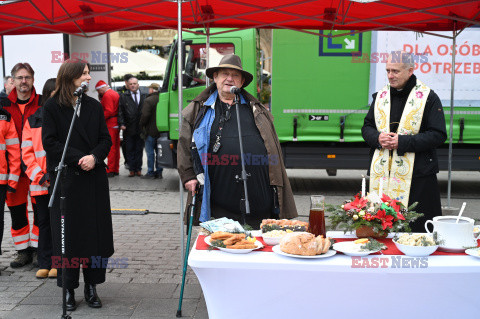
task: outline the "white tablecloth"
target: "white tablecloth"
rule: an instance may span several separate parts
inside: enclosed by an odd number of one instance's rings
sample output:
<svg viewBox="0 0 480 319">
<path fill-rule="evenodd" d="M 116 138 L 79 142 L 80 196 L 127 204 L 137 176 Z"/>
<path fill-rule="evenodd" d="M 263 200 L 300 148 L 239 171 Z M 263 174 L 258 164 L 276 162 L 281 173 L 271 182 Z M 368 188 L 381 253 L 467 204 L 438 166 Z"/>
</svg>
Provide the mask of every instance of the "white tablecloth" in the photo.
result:
<svg viewBox="0 0 480 319">
<path fill-rule="evenodd" d="M 480 259 L 469 256 L 430 256 L 427 261 L 428 268 L 391 268 L 393 256 L 377 255 L 367 257 L 370 263 L 373 258 L 389 258 L 388 268 L 352 268 L 352 258 L 341 254 L 322 259 L 303 259 L 286 257 L 267 252 L 254 252 L 247 254 L 231 254 L 219 251 L 197 250 L 193 248 L 189 257 L 188 264 L 195 272 L 202 287 L 210 319 L 257 318 L 369 318 L 452 318 L 459 319 L 474 318 L 480 316 Z M 341 233 L 330 232 L 329 236 L 340 238 Z"/>
</svg>

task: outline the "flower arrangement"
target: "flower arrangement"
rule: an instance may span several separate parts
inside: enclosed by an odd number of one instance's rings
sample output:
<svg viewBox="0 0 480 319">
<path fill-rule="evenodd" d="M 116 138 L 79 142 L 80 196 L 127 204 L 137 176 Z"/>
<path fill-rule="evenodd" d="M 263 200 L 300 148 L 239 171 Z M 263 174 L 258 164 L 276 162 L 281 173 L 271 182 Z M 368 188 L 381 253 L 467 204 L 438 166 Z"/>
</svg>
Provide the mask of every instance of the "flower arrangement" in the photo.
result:
<svg viewBox="0 0 480 319">
<path fill-rule="evenodd" d="M 338 227 L 346 232 L 349 231 L 357 231 L 357 237 L 364 237 L 359 235 L 359 230 L 370 228 L 377 237 L 384 237 L 390 232 L 410 232 L 409 223 L 413 222 L 424 214 L 413 211 L 418 203 L 414 203 L 408 208 L 396 199 L 391 198 L 384 193 L 381 198 L 376 194 L 372 193 L 365 197 L 361 197 L 360 193 L 355 195 L 354 199 L 345 201 L 343 205 L 326 207 L 328 211 L 332 214 L 328 217 L 334 230 Z"/>
</svg>

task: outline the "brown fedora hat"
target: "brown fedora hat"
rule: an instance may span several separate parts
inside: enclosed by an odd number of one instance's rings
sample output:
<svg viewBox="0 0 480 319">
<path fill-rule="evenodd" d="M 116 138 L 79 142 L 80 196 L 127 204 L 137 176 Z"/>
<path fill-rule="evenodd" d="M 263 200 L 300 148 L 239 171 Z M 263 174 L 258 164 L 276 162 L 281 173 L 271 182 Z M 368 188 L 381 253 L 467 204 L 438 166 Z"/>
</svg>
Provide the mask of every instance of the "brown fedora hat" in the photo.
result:
<svg viewBox="0 0 480 319">
<path fill-rule="evenodd" d="M 243 88 L 249 85 L 253 79 L 253 75 L 242 68 L 242 64 L 241 60 L 239 56 L 234 54 L 225 55 L 221 60 L 218 66 L 206 69 L 206 74 L 209 78 L 213 79 L 213 74 L 220 69 L 225 68 L 235 69 L 241 72 L 245 80 L 245 81 L 242 87 Z"/>
</svg>

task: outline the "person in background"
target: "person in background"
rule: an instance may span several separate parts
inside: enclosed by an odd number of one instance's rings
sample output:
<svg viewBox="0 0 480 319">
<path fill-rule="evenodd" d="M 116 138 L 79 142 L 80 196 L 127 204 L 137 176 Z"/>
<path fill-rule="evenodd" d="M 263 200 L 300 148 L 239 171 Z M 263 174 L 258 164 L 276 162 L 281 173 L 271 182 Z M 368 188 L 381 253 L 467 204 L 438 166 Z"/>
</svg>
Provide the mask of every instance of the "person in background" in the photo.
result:
<svg viewBox="0 0 480 319">
<path fill-rule="evenodd" d="M 0 256 L 2 253 L 1 246 L 3 237 L 4 225 L 4 209 L 7 192 L 15 192 L 18 184 L 18 178 L 14 178 L 19 176 L 21 171 L 20 147 L 14 122 L 9 112 L 2 108 L 0 108 L 0 176 L 4 176 L 0 180 Z"/>
<path fill-rule="evenodd" d="M 371 165 L 369 169 L 370 179 L 370 192 L 379 193 L 380 178 L 384 180 L 382 193 L 386 194 L 392 198 L 397 198 L 407 207 L 418 201 L 415 211 L 425 214 L 411 225 L 412 232 L 425 232 L 424 224 L 427 220 L 442 214 L 441 207 L 440 192 L 436 175 L 439 170 L 436 149 L 447 139 L 445 119 L 442 104 L 436 93 L 423 83 L 413 74 L 415 65 L 413 55 L 402 51 L 395 51 L 389 56 L 386 64 L 386 68 L 389 84 L 373 95 L 373 101 L 365 118 L 362 130 L 362 136 L 370 147 Z"/>
<path fill-rule="evenodd" d="M 112 146 L 108 155 L 107 177 L 113 177 L 119 174 L 120 148 L 120 141 L 118 121 L 118 108 L 120 96 L 116 91 L 112 90 L 106 82 L 99 80 L 95 87 L 99 95 L 103 96 L 100 101 L 102 105 L 106 122 L 112 141 Z"/>
<path fill-rule="evenodd" d="M 7 192 L 7 204 L 11 212 L 12 224 L 11 232 L 17 255 L 10 265 L 13 268 L 18 268 L 31 263 L 37 264 L 37 251 L 39 234 L 37 212 L 35 199 L 31 198 L 33 209 L 33 226 L 30 231 L 30 226 L 27 206 L 30 181 L 25 172 L 25 168 L 22 164 L 22 171 L 18 181 L 17 191 L 14 193 Z M 10 113 L 14 122 L 19 140 L 21 145 L 23 128 L 27 118 L 34 114 L 41 107 L 41 95 L 37 94 L 34 85 L 34 71 L 29 63 L 18 63 L 11 69 L 11 74 L 14 80 L 15 89 L 13 89 L 7 98 L 0 99 L 0 105 Z"/>
<path fill-rule="evenodd" d="M 15 88 L 12 76 L 8 75 L 3 78 L 4 89 L 0 92 L 0 98 L 7 98 L 11 91 Z"/>
<path fill-rule="evenodd" d="M 141 176 L 142 162 L 144 142 L 141 137 L 140 123 L 139 122 L 143 104 L 146 96 L 140 92 L 137 78 L 133 77 L 128 80 L 129 90 L 120 96 L 118 118 L 118 123 L 123 133 L 123 139 L 126 146 L 126 157 L 130 172 L 128 177 Z"/>
<path fill-rule="evenodd" d="M 127 92 L 128 90 L 128 80 L 130 80 L 130 78 L 135 77 L 131 74 L 125 74 L 123 78 L 125 83 L 122 87 L 118 88 L 117 91 L 120 95 Z M 129 170 L 127 158 L 126 153 L 127 155 L 126 148 L 126 144 L 124 139 L 123 136 L 120 145 L 121 143 L 121 149 L 124 160 L 124 165 L 127 170 Z M 101 99 L 100 97 L 99 100 Z"/>
<path fill-rule="evenodd" d="M 147 156 L 147 162 L 148 172 L 141 178 L 149 179 L 162 178 L 162 174 L 163 168 L 158 166 L 157 157 L 158 157 L 157 140 L 160 135 L 156 125 L 156 109 L 159 98 L 159 90 L 160 86 L 156 83 L 152 83 L 149 87 L 149 93 L 144 102 L 140 119 L 140 125 L 145 135 L 145 149 Z"/>
<path fill-rule="evenodd" d="M 65 207 L 67 212 L 64 219 L 65 233 L 65 256 L 69 261 L 70 268 L 65 268 L 65 286 L 67 290 L 67 308 L 70 312 L 76 309 L 74 290 L 79 286 L 80 266 L 82 270 L 85 284 L 84 291 L 85 301 L 90 308 L 101 308 L 102 304 L 96 290 L 96 285 L 106 281 L 106 268 L 97 262 L 114 254 L 112 222 L 109 189 L 104 160 L 108 155 L 112 142 L 105 121 L 101 104 L 86 94 L 81 94 L 81 105 L 76 114 L 74 107 L 78 98 L 72 95 L 84 81 L 90 82 L 90 67 L 87 62 L 66 60 L 59 68 L 54 96 L 48 100 L 43 108 L 42 142 L 47 155 L 47 169 L 52 187 L 58 177 L 56 169 L 60 161 L 73 116 L 77 117 L 71 136 L 65 158 L 66 169 L 64 178 L 60 179 L 58 186 L 65 196 Z M 57 193 L 50 212 L 53 238 L 54 258 L 60 265 L 62 235 L 61 224 L 60 193 Z M 57 285 L 62 288 L 62 269 L 58 268 Z M 77 260 L 76 264 L 71 261 Z"/>
<path fill-rule="evenodd" d="M 43 107 L 41 107 L 32 115 L 27 119 L 24 126 L 22 135 L 23 137 L 21 147 L 22 160 L 26 168 L 26 173 L 30 180 L 30 194 L 35 201 L 37 210 L 39 233 L 38 247 L 37 252 L 39 269 L 36 274 L 37 278 L 41 279 L 49 277 L 54 279 L 57 275 L 57 269 L 52 267 L 52 236 L 48 204 L 50 198 L 48 189 L 50 185 L 50 181 L 46 166 L 46 156 L 42 142 L 42 129 Z M 49 78 L 44 85 L 42 93 L 42 105 L 54 94 L 56 78 Z"/>
</svg>

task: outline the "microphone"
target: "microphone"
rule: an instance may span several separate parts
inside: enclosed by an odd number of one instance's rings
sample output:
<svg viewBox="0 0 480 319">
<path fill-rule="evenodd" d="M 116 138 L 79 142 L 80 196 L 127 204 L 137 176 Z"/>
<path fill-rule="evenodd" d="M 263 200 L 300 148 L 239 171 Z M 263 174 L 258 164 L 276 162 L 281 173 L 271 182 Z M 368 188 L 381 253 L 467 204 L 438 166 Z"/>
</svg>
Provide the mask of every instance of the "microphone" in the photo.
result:
<svg viewBox="0 0 480 319">
<path fill-rule="evenodd" d="M 76 89 L 74 93 L 74 96 L 79 96 L 88 89 L 88 82 L 85 81 L 81 83 L 81 86 Z"/>
<path fill-rule="evenodd" d="M 235 94 L 239 94 L 241 91 L 241 89 L 236 87 L 237 86 L 232 86 L 230 89 L 230 93 Z"/>
</svg>

